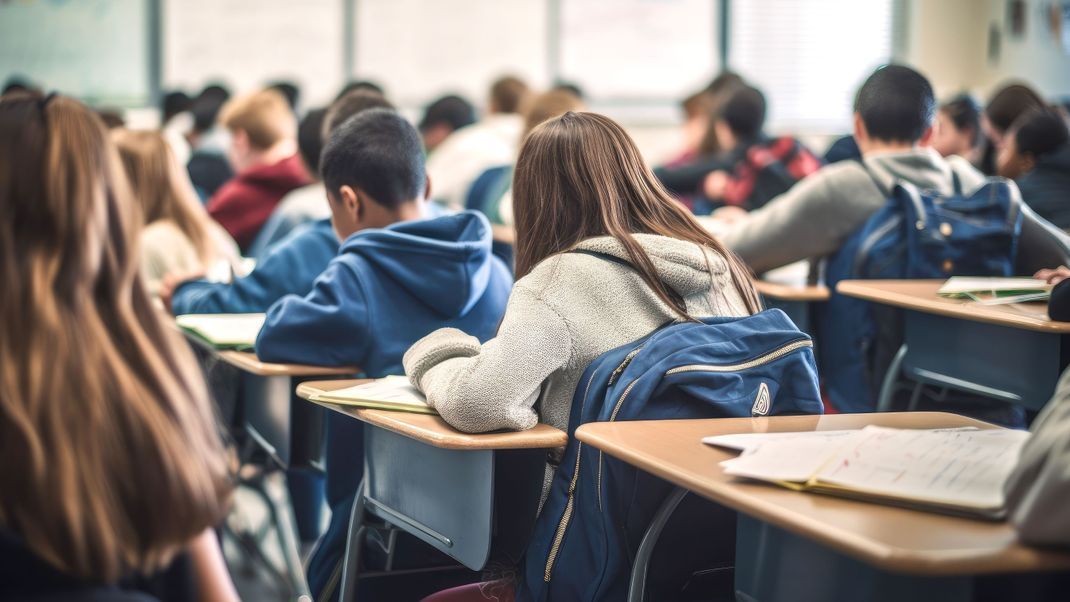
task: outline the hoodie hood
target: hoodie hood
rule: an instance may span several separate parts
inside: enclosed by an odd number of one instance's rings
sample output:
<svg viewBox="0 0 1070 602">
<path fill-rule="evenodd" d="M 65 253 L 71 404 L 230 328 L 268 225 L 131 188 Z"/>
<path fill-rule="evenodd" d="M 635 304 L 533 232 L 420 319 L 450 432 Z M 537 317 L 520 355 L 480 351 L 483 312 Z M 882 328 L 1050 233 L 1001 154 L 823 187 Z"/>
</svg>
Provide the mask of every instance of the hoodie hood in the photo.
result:
<svg viewBox="0 0 1070 602">
<path fill-rule="evenodd" d="M 717 253 L 695 243 L 664 236 L 648 234 L 635 234 L 635 238 L 651 259 L 660 279 L 684 298 L 709 291 L 711 287 L 711 282 L 719 282 L 728 277 L 728 267 L 724 258 Z M 605 253 L 630 262 L 631 260 L 623 244 L 611 235 L 583 240 L 575 248 Z"/>
<path fill-rule="evenodd" d="M 493 261 L 491 227 L 484 215 L 474 211 L 464 211 L 457 214 L 431 219 L 396 223 L 384 229 L 363 230 L 352 235 L 341 245 L 340 254 L 351 253 L 358 255 L 442 316 L 452 318 L 466 315 L 483 295 L 490 281 Z"/>
</svg>

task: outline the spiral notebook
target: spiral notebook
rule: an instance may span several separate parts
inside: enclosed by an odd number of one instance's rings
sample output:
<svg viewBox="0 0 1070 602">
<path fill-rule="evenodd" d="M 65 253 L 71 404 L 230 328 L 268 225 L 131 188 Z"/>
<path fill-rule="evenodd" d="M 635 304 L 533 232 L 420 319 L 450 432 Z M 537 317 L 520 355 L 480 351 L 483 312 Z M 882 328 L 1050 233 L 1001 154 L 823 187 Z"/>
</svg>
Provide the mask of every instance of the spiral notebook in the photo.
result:
<svg viewBox="0 0 1070 602">
<path fill-rule="evenodd" d="M 265 313 L 254 314 L 184 314 L 176 317 L 176 323 L 183 331 L 190 334 L 216 349 L 245 351 L 254 349 L 256 339 L 264 323 Z"/>
<path fill-rule="evenodd" d="M 427 402 L 424 395 L 411 385 L 405 376 L 389 376 L 372 382 L 342 389 L 310 395 L 309 400 L 356 407 L 400 411 L 427 414 L 438 414 Z"/>
</svg>

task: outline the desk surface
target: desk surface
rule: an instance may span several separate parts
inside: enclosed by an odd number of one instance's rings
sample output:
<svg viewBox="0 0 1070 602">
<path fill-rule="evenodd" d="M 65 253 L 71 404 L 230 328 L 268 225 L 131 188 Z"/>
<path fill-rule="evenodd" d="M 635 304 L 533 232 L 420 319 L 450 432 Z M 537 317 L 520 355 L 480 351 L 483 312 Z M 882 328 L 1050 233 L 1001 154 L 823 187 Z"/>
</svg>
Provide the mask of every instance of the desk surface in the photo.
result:
<svg viewBox="0 0 1070 602">
<path fill-rule="evenodd" d="M 706 445 L 700 441 L 705 436 L 731 433 L 852 429 L 871 424 L 902 428 L 929 428 L 991 425 L 947 413 L 895 413 L 702 420 L 644 421 L 584 424 L 575 433 L 578 439 L 674 484 L 733 509 L 821 543 L 846 554 L 888 571 L 927 575 L 960 575 L 1000 572 L 1019 572 L 1070 568 L 1070 553 L 1043 551 L 1018 544 L 1013 530 L 1008 524 L 954 517 L 811 493 L 801 493 L 773 485 L 737 479 L 724 474 L 718 462 L 736 456 L 735 452 Z"/>
<path fill-rule="evenodd" d="M 968 300 L 941 298 L 935 293 L 943 284 L 944 280 L 845 280 L 838 283 L 837 291 L 842 294 L 882 304 L 923 312 L 967 320 L 1042 332 L 1061 333 L 1070 333 L 1070 322 L 1059 322 L 1048 319 L 1046 303 L 1031 303 L 985 306 Z"/>
<path fill-rule="evenodd" d="M 760 294 L 768 298 L 785 301 L 821 302 L 829 300 L 829 290 L 823 285 L 794 285 L 755 279 L 754 284 Z"/>
<path fill-rule="evenodd" d="M 565 446 L 568 440 L 567 433 L 542 423 L 527 431 L 472 434 L 464 433 L 453 428 L 439 416 L 396 411 L 367 409 L 328 403 L 315 402 L 323 406 L 367 423 L 398 433 L 439 448 L 467 450 L 488 449 L 551 449 Z M 299 397 L 306 399 L 317 393 L 345 388 L 370 381 L 364 380 L 309 381 L 298 386 L 296 392 Z"/>
<path fill-rule="evenodd" d="M 303 377 L 322 376 L 351 376 L 360 372 L 360 368 L 354 367 L 329 367 L 293 364 L 280 364 L 263 362 L 258 359 L 254 353 L 237 351 L 219 351 L 215 353 L 221 360 L 246 372 L 261 376 L 299 376 Z"/>
</svg>

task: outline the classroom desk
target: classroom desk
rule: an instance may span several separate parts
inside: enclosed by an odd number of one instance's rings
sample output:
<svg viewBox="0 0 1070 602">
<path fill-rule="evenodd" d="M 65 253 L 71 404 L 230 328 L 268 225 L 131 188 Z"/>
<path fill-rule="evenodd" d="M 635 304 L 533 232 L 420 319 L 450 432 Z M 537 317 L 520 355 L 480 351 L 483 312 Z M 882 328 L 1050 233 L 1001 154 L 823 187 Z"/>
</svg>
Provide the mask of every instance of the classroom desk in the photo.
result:
<svg viewBox="0 0 1070 602">
<path fill-rule="evenodd" d="M 1036 303 L 984 306 L 971 301 L 938 297 L 936 292 L 944 282 L 940 280 L 845 280 L 838 284 L 837 291 L 845 295 L 904 309 L 904 345 L 894 359 L 880 393 L 877 409 L 884 412 L 890 407 L 897 377 L 901 373 L 918 382 L 959 389 L 1039 410 L 1051 396 L 1060 375 L 1070 360 L 1070 323 L 1048 320 L 1046 304 Z"/>
<path fill-rule="evenodd" d="M 642 600 L 645 577 L 644 554 L 649 554 L 670 514 L 688 491 L 735 510 L 739 514 L 736 549 L 736 587 L 738 600 L 769 602 L 927 601 L 957 602 L 971 599 L 974 575 L 1070 569 L 1070 553 L 1046 551 L 1018 544 L 1009 524 L 941 515 L 817 494 L 796 492 L 778 486 L 742 480 L 724 474 L 718 463 L 737 454 L 700 443 L 705 436 L 734 433 L 852 429 L 871 424 L 899 428 L 994 427 L 989 424 L 946 413 L 893 413 L 692 420 L 640 421 L 584 424 L 575 432 L 578 439 L 614 457 L 672 483 L 678 489 L 668 498 L 642 541 L 633 572 L 630 600 Z"/>
<path fill-rule="evenodd" d="M 543 483 L 547 450 L 567 445 L 567 434 L 543 423 L 528 431 L 467 434 L 453 429 L 438 416 L 361 408 L 321 402 L 322 406 L 368 424 L 364 434 L 365 459 L 363 468 L 364 475 L 352 513 L 341 587 L 342 600 L 350 600 L 355 590 L 363 537 L 369 528 L 366 519 L 370 515 L 406 531 L 473 570 L 482 570 L 493 552 L 518 560 L 531 535 Z M 305 400 L 317 393 L 349 387 L 366 381 L 346 380 L 301 383 L 296 392 Z"/>
<path fill-rule="evenodd" d="M 812 304 L 826 302 L 829 298 L 829 290 L 824 285 L 792 284 L 773 282 L 760 279 L 756 279 L 754 283 L 757 290 L 762 296 L 767 308 L 778 308 L 784 311 L 800 330 L 813 335 L 811 327 L 812 321 L 811 316 Z"/>
<path fill-rule="evenodd" d="M 325 367 L 294 364 L 274 364 L 260 361 L 254 353 L 216 350 L 194 336 L 186 336 L 188 340 L 217 360 L 236 369 L 239 376 L 237 399 L 242 417 L 240 427 L 259 450 L 267 454 L 270 463 L 268 471 L 289 468 L 296 456 L 312 464 L 319 464 L 322 447 L 322 422 L 311 406 L 305 408 L 293 407 L 294 379 L 329 376 L 349 376 L 361 371 L 355 367 Z M 296 533 L 296 525 L 288 495 L 281 503 L 273 497 L 263 482 L 263 474 L 247 480 L 243 483 L 260 496 L 268 508 L 271 521 L 278 536 L 286 571 L 286 580 L 300 601 L 312 600 L 301 564 Z M 252 456 L 247 452 L 242 454 L 242 462 L 248 461 Z M 295 414 L 303 415 L 295 423 Z"/>
</svg>

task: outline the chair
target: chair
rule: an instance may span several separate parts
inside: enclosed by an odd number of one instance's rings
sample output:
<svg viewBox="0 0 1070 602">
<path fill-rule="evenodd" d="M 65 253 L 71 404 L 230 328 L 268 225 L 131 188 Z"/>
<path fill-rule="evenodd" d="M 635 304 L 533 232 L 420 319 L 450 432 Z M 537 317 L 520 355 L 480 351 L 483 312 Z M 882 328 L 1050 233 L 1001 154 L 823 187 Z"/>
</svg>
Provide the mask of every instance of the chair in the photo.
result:
<svg viewBox="0 0 1070 602">
<path fill-rule="evenodd" d="M 1037 214 L 1025 202 L 1018 202 L 1018 208 L 1022 218 L 1022 224 L 1018 252 L 1015 265 L 1015 274 L 1028 277 L 1040 269 L 1053 268 L 1062 265 L 1070 265 L 1070 236 Z"/>
</svg>

